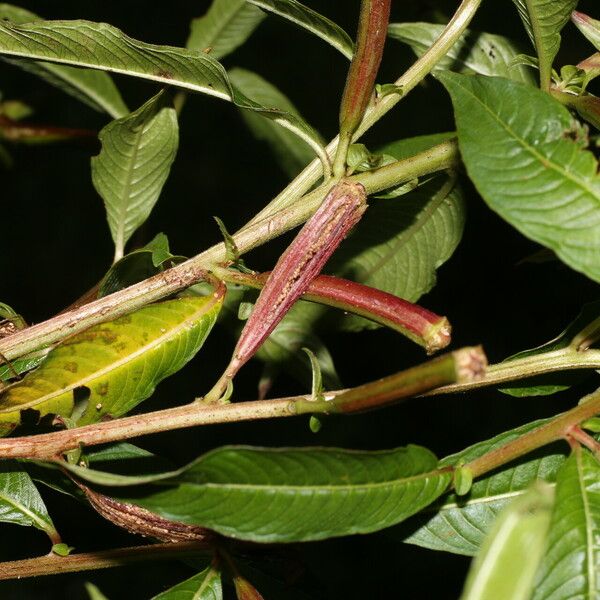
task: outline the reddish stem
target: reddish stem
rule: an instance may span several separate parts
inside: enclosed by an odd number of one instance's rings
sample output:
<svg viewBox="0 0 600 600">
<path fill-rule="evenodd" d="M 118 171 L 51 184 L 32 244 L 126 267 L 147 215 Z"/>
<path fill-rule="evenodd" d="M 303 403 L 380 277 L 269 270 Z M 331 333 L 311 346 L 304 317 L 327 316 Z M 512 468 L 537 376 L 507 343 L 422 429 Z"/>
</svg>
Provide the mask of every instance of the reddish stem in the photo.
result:
<svg viewBox="0 0 600 600">
<path fill-rule="evenodd" d="M 429 354 L 446 347 L 450 342 L 451 327 L 446 317 L 438 315 L 420 306 L 378 289 L 345 279 L 327 275 L 319 275 L 310 284 L 302 296 L 302 299 L 337 308 L 363 317 L 398 331 L 426 349 Z M 255 288 L 262 288 L 271 273 L 250 274 L 224 269 L 216 274 L 226 280 Z"/>
</svg>

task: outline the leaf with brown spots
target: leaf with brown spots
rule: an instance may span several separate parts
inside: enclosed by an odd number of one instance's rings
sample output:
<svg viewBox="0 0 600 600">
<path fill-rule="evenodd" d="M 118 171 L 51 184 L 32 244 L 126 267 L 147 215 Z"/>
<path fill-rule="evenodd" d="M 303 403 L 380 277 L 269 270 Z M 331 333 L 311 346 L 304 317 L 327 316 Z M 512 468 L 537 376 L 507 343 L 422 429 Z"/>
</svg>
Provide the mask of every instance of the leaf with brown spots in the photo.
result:
<svg viewBox="0 0 600 600">
<path fill-rule="evenodd" d="M 151 395 L 159 382 L 184 366 L 199 350 L 215 322 L 223 300 L 224 288 L 207 297 L 186 297 L 151 305 L 111 322 L 98 325 L 67 340 L 51 352 L 39 368 L 0 395 L 0 435 L 6 435 L 22 422 L 22 415 L 35 410 L 38 420 L 49 414 L 75 418 L 73 412 L 82 389 L 89 391 L 85 409 L 76 419 L 78 426 L 99 421 L 108 416 L 117 417 L 126 413 Z"/>
</svg>

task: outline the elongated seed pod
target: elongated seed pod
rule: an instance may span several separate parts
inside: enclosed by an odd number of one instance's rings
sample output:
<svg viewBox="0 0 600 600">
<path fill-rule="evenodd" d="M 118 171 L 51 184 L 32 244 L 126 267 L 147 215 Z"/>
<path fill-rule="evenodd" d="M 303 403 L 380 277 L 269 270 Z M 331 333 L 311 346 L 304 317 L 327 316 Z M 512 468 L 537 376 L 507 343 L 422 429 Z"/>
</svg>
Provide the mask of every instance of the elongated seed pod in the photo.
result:
<svg viewBox="0 0 600 600">
<path fill-rule="evenodd" d="M 333 187 L 319 208 L 298 234 L 291 244 L 281 256 L 266 282 L 238 341 L 228 373 L 231 377 L 251 357 L 320 272 L 339 244 L 359 220 L 366 209 L 366 195 L 364 187 L 358 183 L 343 181 Z"/>
<path fill-rule="evenodd" d="M 351 136 L 360 124 L 372 94 L 378 70 L 381 62 L 389 19 L 391 0 L 362 0 L 355 53 L 350 66 L 342 98 L 340 110 L 340 133 L 342 137 Z"/>
<path fill-rule="evenodd" d="M 349 313 L 355 314 L 395 330 L 422 346 L 431 354 L 445 347 L 450 343 L 451 326 L 446 317 L 438 315 L 420 306 L 378 289 L 342 278 L 321 274 L 312 281 L 302 295 L 302 299 L 337 308 Z M 229 270 L 226 275 L 220 274 L 225 280 L 260 289 L 265 285 L 270 273 L 252 274 Z"/>
</svg>

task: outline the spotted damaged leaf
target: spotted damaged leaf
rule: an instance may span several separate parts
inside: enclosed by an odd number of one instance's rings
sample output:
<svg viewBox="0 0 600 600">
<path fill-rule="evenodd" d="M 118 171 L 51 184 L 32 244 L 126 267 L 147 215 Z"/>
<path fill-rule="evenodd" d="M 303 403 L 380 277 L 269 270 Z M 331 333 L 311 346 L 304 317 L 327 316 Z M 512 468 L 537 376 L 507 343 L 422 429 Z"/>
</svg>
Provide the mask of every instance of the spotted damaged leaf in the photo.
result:
<svg viewBox="0 0 600 600">
<path fill-rule="evenodd" d="M 67 340 L 51 352 L 40 367 L 0 395 L 0 434 L 6 435 L 23 422 L 34 423 L 45 416 L 54 414 L 73 419 L 80 426 L 106 418 L 122 416 L 151 395 L 159 382 L 184 366 L 199 350 L 215 322 L 223 300 L 224 290 L 222 286 L 208 297 L 185 297 L 150 305 L 134 313 L 91 328 Z"/>
</svg>

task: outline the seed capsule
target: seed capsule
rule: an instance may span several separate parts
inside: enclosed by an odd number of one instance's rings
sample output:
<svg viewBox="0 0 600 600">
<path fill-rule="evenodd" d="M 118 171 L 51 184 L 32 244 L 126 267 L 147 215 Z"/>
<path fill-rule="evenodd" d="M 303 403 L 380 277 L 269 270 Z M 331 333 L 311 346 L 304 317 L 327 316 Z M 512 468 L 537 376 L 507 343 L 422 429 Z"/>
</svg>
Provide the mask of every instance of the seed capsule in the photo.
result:
<svg viewBox="0 0 600 600">
<path fill-rule="evenodd" d="M 306 223 L 288 248 L 281 256 L 268 278 L 249 317 L 238 341 L 231 361 L 223 376 L 205 398 L 208 403 L 219 399 L 236 373 L 254 354 L 320 272 L 332 254 L 348 233 L 360 219 L 367 207 L 365 189 L 361 184 L 345 181 L 341 181 L 333 187 L 321 205 L 310 219 Z"/>
<path fill-rule="evenodd" d="M 292 243 L 282 255 L 267 280 L 237 344 L 233 359 L 241 366 L 252 356 L 322 269 L 332 254 L 351 229 L 355 226 L 366 209 L 366 194 L 363 186 L 357 183 L 341 182 L 332 189 L 320 207 L 300 231 Z"/>
<path fill-rule="evenodd" d="M 340 108 L 340 132 L 342 136 L 347 135 L 351 136 L 360 124 L 372 94 L 383 53 L 389 19 L 391 0 L 363 0 L 361 7 L 357 37 L 356 50 L 348 74 Z"/>
</svg>

